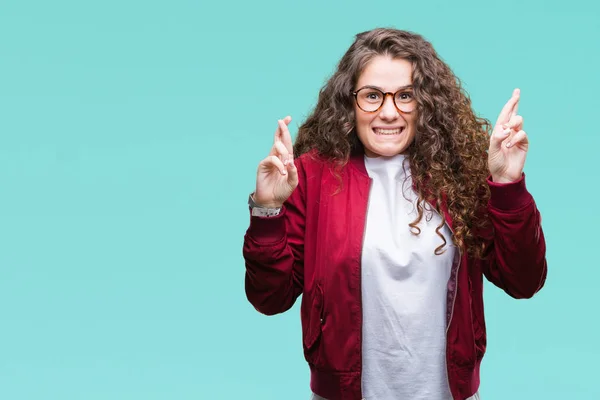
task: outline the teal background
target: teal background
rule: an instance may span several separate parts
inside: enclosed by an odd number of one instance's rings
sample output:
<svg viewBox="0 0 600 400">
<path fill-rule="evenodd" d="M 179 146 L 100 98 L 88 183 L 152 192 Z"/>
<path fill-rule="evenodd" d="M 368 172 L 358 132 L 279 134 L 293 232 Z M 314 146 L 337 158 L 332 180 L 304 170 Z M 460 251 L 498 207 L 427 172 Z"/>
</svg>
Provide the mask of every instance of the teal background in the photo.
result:
<svg viewBox="0 0 600 400">
<path fill-rule="evenodd" d="M 292 135 L 316 102 L 317 94 L 357 32 L 383 25 L 416 31 L 428 38 L 465 84 L 478 114 L 494 121 L 515 86 L 522 89 L 520 111 L 532 144 L 526 167 L 528 186 L 541 209 L 548 248 L 549 275 L 546 286 L 533 300 L 515 301 L 488 283 L 485 292 L 489 350 L 482 364 L 482 399 L 600 399 L 597 375 L 600 356 L 597 289 L 599 280 L 597 191 L 598 123 L 600 13 L 598 3 L 582 1 L 417 2 L 395 1 L 293 2 L 103 1 L 0 1 L 0 399 L 219 399 L 309 399 L 308 368 L 303 360 L 298 305 L 283 315 L 268 318 L 257 313 L 244 298 L 242 240 L 248 222 L 247 195 L 253 189 L 257 164 L 269 151 L 277 119 L 292 114 Z"/>
</svg>

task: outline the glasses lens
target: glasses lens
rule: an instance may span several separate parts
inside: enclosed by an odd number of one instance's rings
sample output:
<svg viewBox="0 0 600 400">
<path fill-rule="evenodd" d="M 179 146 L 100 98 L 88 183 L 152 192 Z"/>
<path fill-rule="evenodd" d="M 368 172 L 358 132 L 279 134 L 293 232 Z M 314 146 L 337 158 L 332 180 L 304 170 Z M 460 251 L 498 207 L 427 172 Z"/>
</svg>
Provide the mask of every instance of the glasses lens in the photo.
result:
<svg viewBox="0 0 600 400">
<path fill-rule="evenodd" d="M 400 91 L 395 94 L 394 99 L 397 108 L 402 111 L 407 113 L 414 111 L 416 104 L 414 97 L 413 91 Z"/>
<path fill-rule="evenodd" d="M 372 112 L 377 110 L 382 104 L 384 96 L 382 92 L 376 89 L 368 88 L 363 88 L 357 92 L 356 98 L 358 106 L 363 110 L 367 112 Z"/>
</svg>

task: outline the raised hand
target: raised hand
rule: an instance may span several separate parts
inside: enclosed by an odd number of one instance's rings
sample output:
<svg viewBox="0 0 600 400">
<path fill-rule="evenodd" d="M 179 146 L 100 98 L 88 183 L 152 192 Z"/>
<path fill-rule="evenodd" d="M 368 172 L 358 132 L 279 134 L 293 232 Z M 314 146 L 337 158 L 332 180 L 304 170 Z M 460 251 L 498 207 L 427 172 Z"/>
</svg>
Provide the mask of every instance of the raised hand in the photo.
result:
<svg viewBox="0 0 600 400">
<path fill-rule="evenodd" d="M 523 128 L 523 117 L 517 114 L 520 97 L 520 89 L 515 89 L 512 96 L 505 105 L 500 113 L 490 138 L 490 144 L 488 154 L 488 167 L 491 175 L 494 182 L 503 183 L 513 182 L 521 178 L 529 145 L 528 137 Z"/>
<path fill-rule="evenodd" d="M 298 182 L 298 175 L 293 158 L 293 146 L 291 137 L 288 126 L 292 118 L 288 116 L 282 120 L 278 120 L 278 127 L 275 132 L 274 143 L 268 156 L 259 163 L 257 175 L 256 189 L 254 195 L 254 201 L 259 205 L 270 208 L 274 208 L 281 207 L 297 186 Z"/>
</svg>

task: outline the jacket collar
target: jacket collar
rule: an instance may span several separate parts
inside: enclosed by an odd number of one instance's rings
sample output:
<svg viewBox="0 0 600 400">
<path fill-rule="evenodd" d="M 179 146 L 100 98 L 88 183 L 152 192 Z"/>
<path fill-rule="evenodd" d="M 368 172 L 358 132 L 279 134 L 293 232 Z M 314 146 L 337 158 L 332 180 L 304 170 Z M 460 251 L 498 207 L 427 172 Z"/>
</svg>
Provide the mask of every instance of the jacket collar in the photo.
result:
<svg viewBox="0 0 600 400">
<path fill-rule="evenodd" d="M 355 146 L 351 153 L 349 162 L 361 173 L 367 177 L 369 177 L 368 173 L 365 166 L 364 155 L 364 149 L 362 145 L 358 146 Z"/>
</svg>

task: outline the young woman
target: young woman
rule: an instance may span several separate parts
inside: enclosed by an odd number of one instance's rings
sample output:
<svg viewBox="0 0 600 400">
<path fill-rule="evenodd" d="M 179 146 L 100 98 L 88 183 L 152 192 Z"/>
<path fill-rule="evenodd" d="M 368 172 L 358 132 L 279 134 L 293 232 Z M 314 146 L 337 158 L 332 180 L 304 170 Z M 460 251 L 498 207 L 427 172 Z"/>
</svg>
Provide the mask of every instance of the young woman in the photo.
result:
<svg viewBox="0 0 600 400">
<path fill-rule="evenodd" d="M 530 298 L 543 286 L 546 275 L 545 243 L 535 202 L 526 188 L 523 170 L 529 143 L 517 108 L 521 92 L 515 90 L 492 127 L 487 121 L 476 117 L 457 78 L 422 36 L 394 29 L 377 29 L 359 34 L 341 60 L 335 73 L 322 89 L 315 110 L 301 126 L 294 146 L 287 127 L 292 118 L 280 119 L 272 149 L 258 167 L 256 190 L 250 197 L 251 221 L 244 240 L 247 297 L 258 311 L 270 315 L 288 311 L 300 294 L 304 353 L 311 371 L 311 388 L 315 399 L 410 399 L 437 400 L 478 398 L 479 367 L 487 345 L 482 292 L 484 276 L 514 298 Z"/>
</svg>

